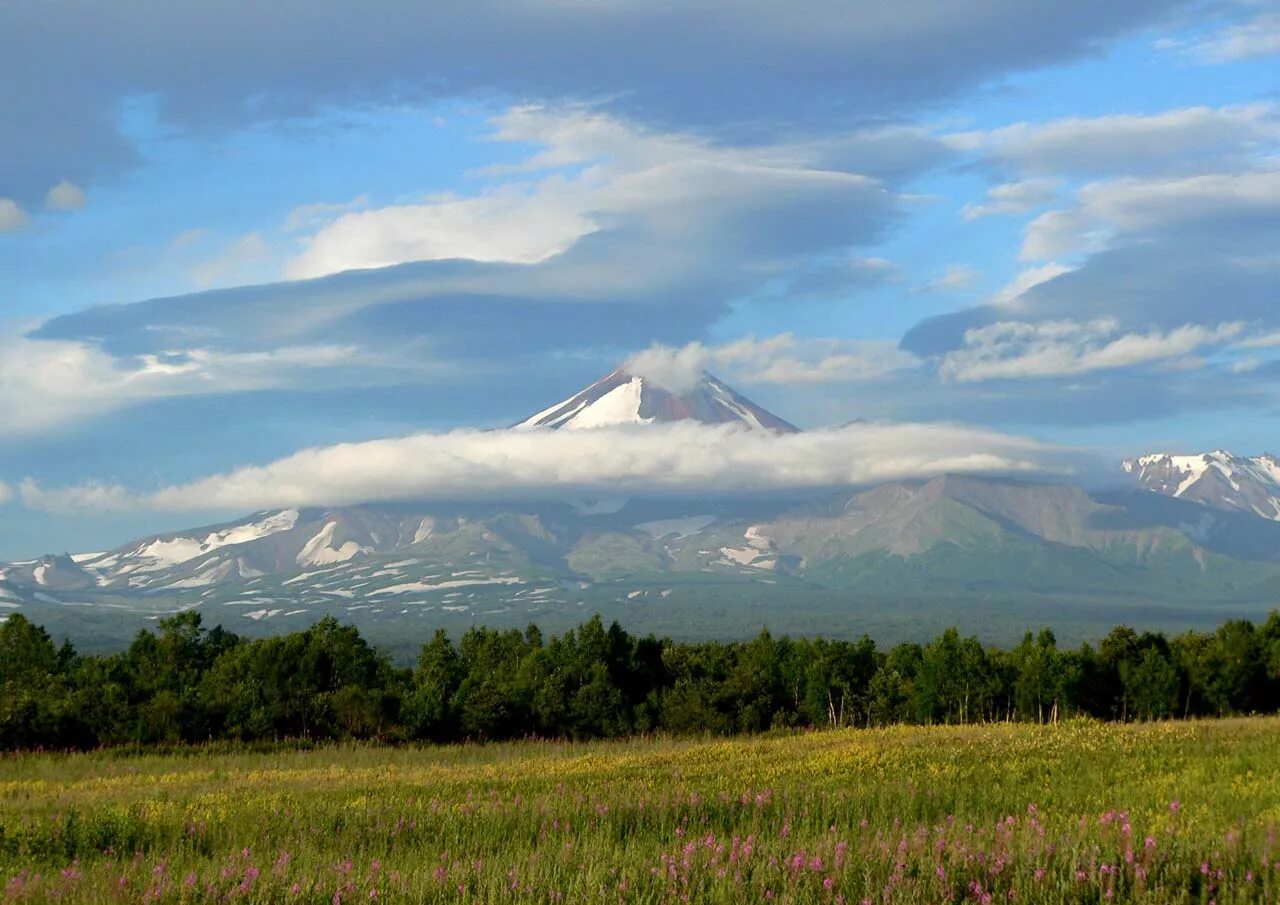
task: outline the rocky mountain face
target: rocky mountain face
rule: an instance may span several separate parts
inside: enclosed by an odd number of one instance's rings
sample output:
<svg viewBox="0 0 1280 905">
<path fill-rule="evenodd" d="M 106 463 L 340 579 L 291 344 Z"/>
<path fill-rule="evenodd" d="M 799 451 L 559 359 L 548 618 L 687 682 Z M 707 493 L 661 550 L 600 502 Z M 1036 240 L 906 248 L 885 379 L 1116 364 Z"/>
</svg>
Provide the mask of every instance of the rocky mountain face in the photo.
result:
<svg viewBox="0 0 1280 905">
<path fill-rule="evenodd" d="M 78 560 L 92 557 L 73 557 L 66 554 L 45 556 L 31 562 L 10 564 L 0 570 L 0 582 L 10 582 L 27 586 L 55 591 L 77 591 L 96 587 L 95 578 L 80 566 Z"/>
<path fill-rule="evenodd" d="M 1267 519 L 1280 520 L 1280 459 L 1270 454 L 1253 457 L 1237 456 L 1222 449 L 1206 453 L 1190 455 L 1154 453 L 1126 461 L 1123 467 L 1147 490 L 1225 510 L 1249 512 Z"/>
<path fill-rule="evenodd" d="M 757 405 L 711 375 L 704 372 L 692 386 L 672 390 L 651 379 L 620 368 L 580 392 L 533 415 L 515 425 L 515 429 L 576 429 L 627 424 L 667 423 L 683 420 L 692 420 L 709 424 L 734 423 L 781 433 L 794 433 L 797 428 Z"/>
</svg>

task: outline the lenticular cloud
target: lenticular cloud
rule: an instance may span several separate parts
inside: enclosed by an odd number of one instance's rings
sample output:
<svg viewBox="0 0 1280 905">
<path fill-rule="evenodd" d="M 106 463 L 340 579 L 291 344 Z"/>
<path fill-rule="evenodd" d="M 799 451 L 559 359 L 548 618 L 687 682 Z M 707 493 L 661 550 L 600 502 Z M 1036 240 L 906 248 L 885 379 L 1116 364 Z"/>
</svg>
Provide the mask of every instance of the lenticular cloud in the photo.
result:
<svg viewBox="0 0 1280 905">
<path fill-rule="evenodd" d="M 170 510 L 247 510 L 294 506 L 331 506 L 406 499 L 493 498 L 545 494 L 550 498 L 568 491 L 683 492 L 759 491 L 857 485 L 950 473 L 1026 473 L 1063 471 L 1062 450 L 1027 438 L 969 427 L 943 424 L 863 424 L 784 435 L 736 426 L 682 422 L 573 431 L 462 430 L 308 449 L 266 465 L 245 468 L 145 493 L 117 488 L 106 494 L 100 484 L 49 490 L 25 483 L 22 498 L 33 508 L 57 509 L 137 507 Z"/>
</svg>

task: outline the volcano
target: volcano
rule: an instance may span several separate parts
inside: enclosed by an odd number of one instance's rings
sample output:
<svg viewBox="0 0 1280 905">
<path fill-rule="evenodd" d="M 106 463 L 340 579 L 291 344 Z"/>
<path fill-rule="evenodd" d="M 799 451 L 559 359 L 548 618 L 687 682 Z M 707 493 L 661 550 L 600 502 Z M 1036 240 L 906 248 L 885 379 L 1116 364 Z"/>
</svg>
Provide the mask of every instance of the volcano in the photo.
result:
<svg viewBox="0 0 1280 905">
<path fill-rule="evenodd" d="M 782 433 L 798 433 L 798 428 L 761 407 L 705 371 L 691 387 L 680 391 L 666 387 L 651 379 L 619 368 L 576 394 L 541 411 L 514 425 L 514 429 L 579 429 L 630 424 L 670 423 L 689 420 L 707 424 L 741 424 L 753 429 Z"/>
</svg>

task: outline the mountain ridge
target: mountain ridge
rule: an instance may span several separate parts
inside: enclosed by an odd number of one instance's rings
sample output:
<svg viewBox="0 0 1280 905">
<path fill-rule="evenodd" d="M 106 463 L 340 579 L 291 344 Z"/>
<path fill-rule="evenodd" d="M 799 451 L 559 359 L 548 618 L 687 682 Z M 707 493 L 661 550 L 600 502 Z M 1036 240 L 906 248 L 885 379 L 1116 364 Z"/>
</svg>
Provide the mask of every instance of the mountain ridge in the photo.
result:
<svg viewBox="0 0 1280 905">
<path fill-rule="evenodd" d="M 1218 509 L 1251 512 L 1265 519 L 1280 520 L 1280 458 L 1268 453 L 1253 457 L 1237 456 L 1226 450 L 1220 449 L 1205 453 L 1182 455 L 1166 453 L 1152 453 L 1125 460 L 1123 469 L 1135 478 L 1142 487 L 1156 493 L 1197 502 Z"/>
<path fill-rule="evenodd" d="M 796 500 L 633 500 L 613 512 L 583 514 L 570 503 L 406 503 L 261 512 L 237 521 L 141 539 L 101 555 L 58 559 L 60 569 L 88 578 L 61 583 L 36 578 L 36 562 L 0 568 L 0 613 L 57 614 L 69 625 L 91 617 L 95 625 L 129 616 L 136 621 L 194 607 L 215 621 L 254 631 L 286 630 L 328 614 L 400 635 L 438 625 L 513 624 L 578 617 L 587 606 L 638 620 L 664 614 L 665 624 L 696 625 L 711 611 L 722 624 L 739 626 L 753 606 L 768 606 L 783 631 L 842 599 L 851 612 L 876 600 L 891 611 L 896 602 L 933 599 L 932 616 L 960 622 L 971 601 L 1008 601 L 1015 618 L 1042 625 L 1055 601 L 1118 601 L 1150 613 L 1220 613 L 1225 605 L 1261 614 L 1280 601 L 1280 523 L 1142 491 L 1091 493 L 1075 486 L 966 475 L 945 475 L 926 481 L 902 481 Z"/>
</svg>

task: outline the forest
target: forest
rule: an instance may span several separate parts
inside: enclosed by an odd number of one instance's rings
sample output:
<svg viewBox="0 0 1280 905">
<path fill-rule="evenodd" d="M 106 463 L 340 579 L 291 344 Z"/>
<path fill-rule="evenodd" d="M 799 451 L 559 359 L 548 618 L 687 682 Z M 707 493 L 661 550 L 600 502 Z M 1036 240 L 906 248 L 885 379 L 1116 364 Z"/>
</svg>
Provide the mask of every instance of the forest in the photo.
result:
<svg viewBox="0 0 1280 905">
<path fill-rule="evenodd" d="M 635 635 L 595 617 L 560 636 L 547 638 L 533 625 L 523 631 L 474 627 L 455 641 L 441 630 L 421 648 L 415 668 L 399 667 L 352 628 L 328 617 L 302 632 L 251 640 L 203 623 L 198 613 L 186 612 L 160 620 L 155 631 L 141 631 L 125 651 L 81 656 L 68 642 L 58 646 L 46 630 L 16 613 L 0 624 L 0 750 L 64 749 L 234 741 L 370 739 L 386 742 L 618 737 L 639 734 L 748 734 L 788 728 L 1055 721 L 1075 716 L 1124 721 L 1276 712 L 1280 707 L 1280 611 L 1260 625 L 1244 620 L 1227 621 L 1214 632 L 1188 632 L 1174 637 L 1118 626 L 1096 645 L 1060 649 L 1051 630 L 1030 633 L 1012 649 L 993 648 L 949 629 L 925 644 L 903 643 L 883 651 L 867 636 L 854 642 L 772 636 L 767 630 L 745 642 L 690 643 Z"/>
</svg>

